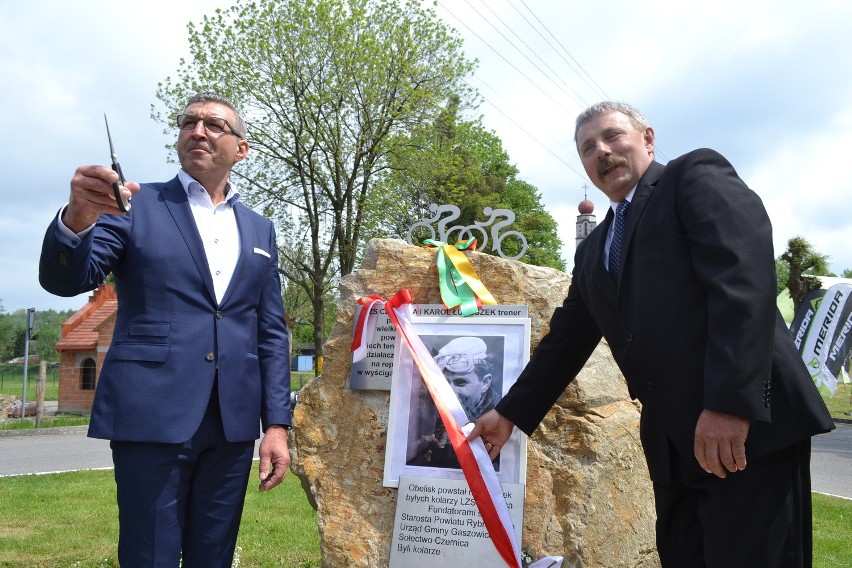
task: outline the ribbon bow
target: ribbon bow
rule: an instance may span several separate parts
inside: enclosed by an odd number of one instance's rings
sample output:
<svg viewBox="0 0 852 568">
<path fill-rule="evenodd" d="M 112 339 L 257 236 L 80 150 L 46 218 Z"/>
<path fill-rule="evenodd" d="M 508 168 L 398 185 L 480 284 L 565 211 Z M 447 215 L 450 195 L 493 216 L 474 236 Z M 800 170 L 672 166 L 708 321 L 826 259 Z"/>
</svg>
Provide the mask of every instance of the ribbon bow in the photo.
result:
<svg viewBox="0 0 852 568">
<path fill-rule="evenodd" d="M 476 238 L 471 239 L 451 245 L 442 241 L 427 239 L 423 241 L 425 248 L 437 248 L 437 266 L 439 278 L 439 287 L 443 303 L 448 310 L 460 306 L 462 316 L 477 314 L 483 304 L 496 305 L 496 301 L 481 281 L 467 258 L 461 251 L 468 250 L 476 250 L 477 242 Z"/>
</svg>

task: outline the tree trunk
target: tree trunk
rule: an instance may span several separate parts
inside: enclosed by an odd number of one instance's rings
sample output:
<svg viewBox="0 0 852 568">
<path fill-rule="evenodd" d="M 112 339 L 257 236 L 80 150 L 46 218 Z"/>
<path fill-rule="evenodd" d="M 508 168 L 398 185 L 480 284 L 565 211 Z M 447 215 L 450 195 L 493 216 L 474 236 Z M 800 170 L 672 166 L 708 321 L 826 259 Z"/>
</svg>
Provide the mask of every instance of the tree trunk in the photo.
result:
<svg viewBox="0 0 852 568">
<path fill-rule="evenodd" d="M 312 299 L 313 309 L 313 319 L 315 355 L 315 376 L 321 375 L 323 366 L 324 342 L 324 316 L 325 312 L 324 297 L 322 293 L 314 295 Z"/>
</svg>

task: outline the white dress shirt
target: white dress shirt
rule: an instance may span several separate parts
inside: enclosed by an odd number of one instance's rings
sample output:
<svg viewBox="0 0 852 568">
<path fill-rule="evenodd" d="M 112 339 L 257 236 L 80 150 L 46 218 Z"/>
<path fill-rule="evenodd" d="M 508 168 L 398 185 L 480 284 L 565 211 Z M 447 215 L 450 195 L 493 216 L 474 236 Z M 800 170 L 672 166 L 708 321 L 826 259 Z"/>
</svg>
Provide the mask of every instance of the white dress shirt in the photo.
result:
<svg viewBox="0 0 852 568">
<path fill-rule="evenodd" d="M 239 194 L 229 181 L 226 186 L 226 200 L 214 206 L 210 196 L 203 186 L 181 169 L 178 174 L 179 180 L 185 189 L 193 216 L 202 241 L 213 281 L 217 304 L 221 302 L 233 276 L 240 253 L 240 240 L 233 205 L 239 198 Z"/>
</svg>

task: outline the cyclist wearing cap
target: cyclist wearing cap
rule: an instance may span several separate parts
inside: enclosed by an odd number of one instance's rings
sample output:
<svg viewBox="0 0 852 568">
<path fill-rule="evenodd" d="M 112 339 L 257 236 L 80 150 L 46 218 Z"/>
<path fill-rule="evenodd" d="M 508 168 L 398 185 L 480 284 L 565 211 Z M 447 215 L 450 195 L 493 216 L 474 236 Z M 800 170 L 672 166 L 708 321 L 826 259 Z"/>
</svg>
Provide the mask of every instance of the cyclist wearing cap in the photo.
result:
<svg viewBox="0 0 852 568">
<path fill-rule="evenodd" d="M 499 376 L 502 367 L 501 362 L 495 354 L 487 352 L 486 342 L 477 337 L 459 337 L 450 341 L 440 349 L 434 359 L 458 398 L 469 420 L 474 421 L 497 404 L 501 398 L 495 386 L 495 375 Z M 421 438 L 422 447 L 414 458 L 408 460 L 407 464 L 434 467 L 459 468 L 460 465 L 451 445 L 446 431 L 440 418 L 436 417 L 434 433 Z"/>
</svg>

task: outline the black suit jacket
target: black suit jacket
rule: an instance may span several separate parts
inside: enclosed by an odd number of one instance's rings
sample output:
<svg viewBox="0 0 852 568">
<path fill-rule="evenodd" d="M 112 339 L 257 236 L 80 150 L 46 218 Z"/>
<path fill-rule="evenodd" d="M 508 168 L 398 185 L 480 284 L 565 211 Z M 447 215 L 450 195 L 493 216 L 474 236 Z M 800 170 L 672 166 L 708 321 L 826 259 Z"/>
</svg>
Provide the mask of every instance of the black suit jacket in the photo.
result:
<svg viewBox="0 0 852 568">
<path fill-rule="evenodd" d="M 752 422 L 746 447 L 751 460 L 833 428 L 833 424 L 776 307 L 774 260 L 770 221 L 758 196 L 745 185 L 725 158 L 711 150 L 701 149 L 673 160 L 665 167 L 654 161 L 639 182 L 627 218 L 619 281 L 614 283 L 601 260 L 612 213 L 577 247 L 572 283 L 562 307 L 554 312 L 549 331 L 534 352 L 527 367 L 496 409 L 530 435 L 569 383 L 574 379 L 603 335 L 627 381 L 630 394 L 642 402 L 641 437 L 653 481 L 666 484 L 670 478 L 670 447 L 698 466 L 693 456 L 694 431 L 699 415 L 704 408 L 750 418 Z"/>
</svg>

